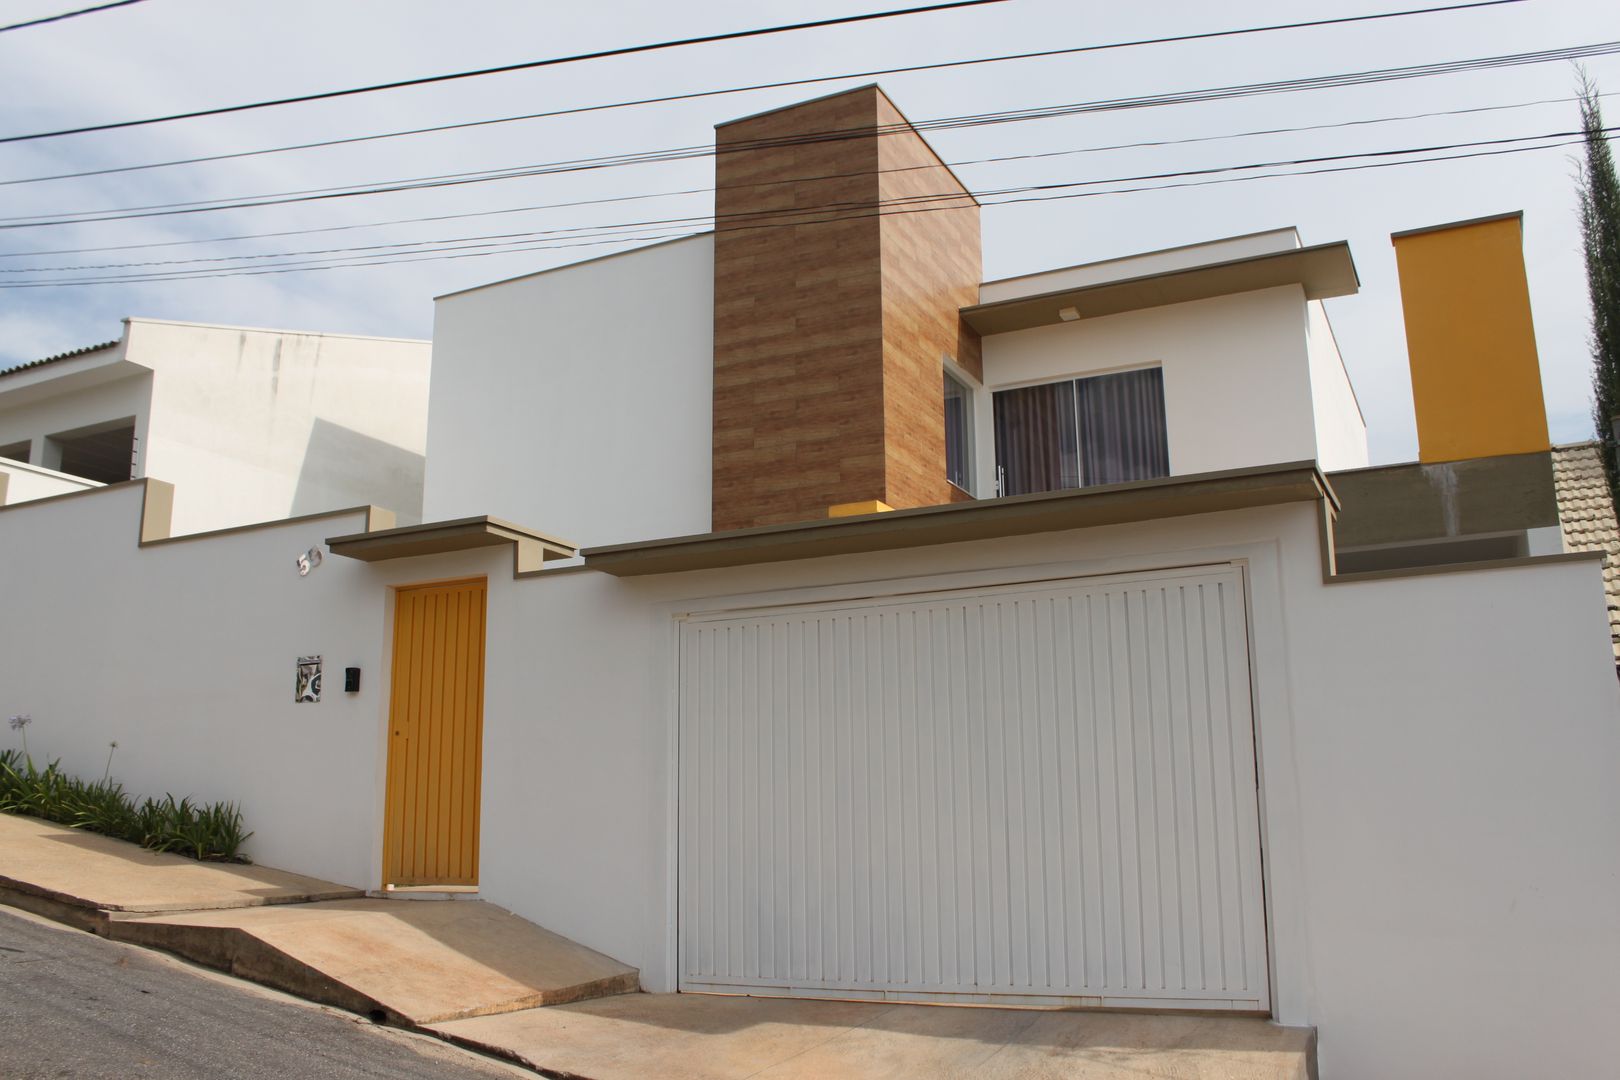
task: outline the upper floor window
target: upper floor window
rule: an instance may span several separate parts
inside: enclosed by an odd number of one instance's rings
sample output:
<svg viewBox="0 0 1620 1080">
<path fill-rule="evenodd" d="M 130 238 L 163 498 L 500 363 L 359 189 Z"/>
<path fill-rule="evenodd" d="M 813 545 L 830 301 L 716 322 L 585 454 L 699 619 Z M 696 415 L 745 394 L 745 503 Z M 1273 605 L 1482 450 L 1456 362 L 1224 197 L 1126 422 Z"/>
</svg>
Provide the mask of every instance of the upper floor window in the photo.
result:
<svg viewBox="0 0 1620 1080">
<path fill-rule="evenodd" d="M 949 482 L 965 491 L 970 491 L 969 471 L 972 457 L 971 440 L 972 392 L 947 370 L 944 375 L 944 410 L 946 457 L 946 477 Z"/>
<path fill-rule="evenodd" d="M 1169 474 L 1162 369 L 1154 367 L 995 392 L 994 399 L 995 442 L 1000 495 L 1014 495 L 1164 477 Z"/>
</svg>

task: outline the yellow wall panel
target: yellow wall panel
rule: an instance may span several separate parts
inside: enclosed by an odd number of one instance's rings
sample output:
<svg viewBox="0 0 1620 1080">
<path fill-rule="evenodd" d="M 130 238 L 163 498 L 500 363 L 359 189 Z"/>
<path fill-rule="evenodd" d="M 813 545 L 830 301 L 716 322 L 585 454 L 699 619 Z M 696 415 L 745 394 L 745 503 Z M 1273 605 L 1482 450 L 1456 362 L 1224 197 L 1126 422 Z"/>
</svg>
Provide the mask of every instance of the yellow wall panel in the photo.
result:
<svg viewBox="0 0 1620 1080">
<path fill-rule="evenodd" d="M 1523 256 L 1521 218 L 1516 214 L 1393 236 L 1400 280 L 1421 462 L 1437 462 L 1542 451 L 1550 446 Z"/>
</svg>

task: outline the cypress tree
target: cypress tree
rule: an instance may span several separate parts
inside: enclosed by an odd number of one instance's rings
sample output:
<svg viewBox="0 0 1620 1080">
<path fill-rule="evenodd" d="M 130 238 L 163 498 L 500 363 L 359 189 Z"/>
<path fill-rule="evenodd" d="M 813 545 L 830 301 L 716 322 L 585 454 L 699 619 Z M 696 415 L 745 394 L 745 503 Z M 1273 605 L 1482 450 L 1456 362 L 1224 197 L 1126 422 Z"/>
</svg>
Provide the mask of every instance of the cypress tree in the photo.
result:
<svg viewBox="0 0 1620 1080">
<path fill-rule="evenodd" d="M 1583 72 L 1581 79 L 1580 106 L 1585 151 L 1577 177 L 1584 258 L 1587 272 L 1591 309 L 1590 342 L 1593 354 L 1594 417 L 1610 489 L 1620 507 L 1620 466 L 1613 427 L 1614 418 L 1620 415 L 1620 182 L 1617 178 L 1611 146 L 1601 117 L 1598 89 Z"/>
</svg>

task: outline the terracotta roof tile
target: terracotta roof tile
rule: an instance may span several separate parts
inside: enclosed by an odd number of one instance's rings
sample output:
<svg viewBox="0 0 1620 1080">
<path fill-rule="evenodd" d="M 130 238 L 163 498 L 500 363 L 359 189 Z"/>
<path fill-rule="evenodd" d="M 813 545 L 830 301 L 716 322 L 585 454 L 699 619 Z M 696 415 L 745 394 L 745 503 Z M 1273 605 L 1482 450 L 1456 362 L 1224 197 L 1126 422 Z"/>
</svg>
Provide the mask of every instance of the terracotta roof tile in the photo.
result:
<svg viewBox="0 0 1620 1080">
<path fill-rule="evenodd" d="M 114 340 L 71 350 L 36 360 L 27 362 L 7 369 L 0 370 L 0 377 L 75 357 L 81 355 L 113 347 L 119 344 L 119 340 Z"/>
<path fill-rule="evenodd" d="M 1620 532 L 1597 444 L 1591 442 L 1553 448 L 1554 482 L 1565 546 L 1572 551 L 1604 551 L 1603 571 L 1612 636 L 1616 657 L 1620 661 Z"/>
</svg>

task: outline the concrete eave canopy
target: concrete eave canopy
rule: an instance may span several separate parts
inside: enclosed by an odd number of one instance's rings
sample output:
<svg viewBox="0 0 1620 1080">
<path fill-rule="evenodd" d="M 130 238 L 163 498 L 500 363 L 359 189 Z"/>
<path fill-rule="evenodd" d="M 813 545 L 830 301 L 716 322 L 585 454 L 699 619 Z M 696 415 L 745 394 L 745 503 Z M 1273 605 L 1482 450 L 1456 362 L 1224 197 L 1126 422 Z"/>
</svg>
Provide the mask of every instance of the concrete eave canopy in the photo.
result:
<svg viewBox="0 0 1620 1080">
<path fill-rule="evenodd" d="M 1060 312 L 1070 308 L 1082 319 L 1293 284 L 1301 285 L 1308 300 L 1355 294 L 1360 284 L 1347 241 L 1339 241 L 1123 280 L 993 302 L 962 309 L 962 318 L 983 336 L 1064 322 Z"/>
<path fill-rule="evenodd" d="M 576 545 L 496 518 L 482 516 L 439 522 L 434 522 L 329 538 L 326 542 L 332 554 L 370 562 L 462 551 L 510 544 L 514 546 L 516 572 L 537 569 L 542 562 L 573 557 L 579 552 Z"/>
<path fill-rule="evenodd" d="M 622 576 L 679 572 L 997 538 L 1323 499 L 1336 509 L 1336 497 L 1314 462 L 1300 462 L 970 502 L 587 549 L 582 552 L 587 567 Z"/>
</svg>

